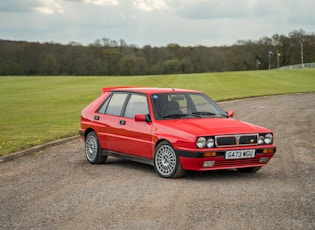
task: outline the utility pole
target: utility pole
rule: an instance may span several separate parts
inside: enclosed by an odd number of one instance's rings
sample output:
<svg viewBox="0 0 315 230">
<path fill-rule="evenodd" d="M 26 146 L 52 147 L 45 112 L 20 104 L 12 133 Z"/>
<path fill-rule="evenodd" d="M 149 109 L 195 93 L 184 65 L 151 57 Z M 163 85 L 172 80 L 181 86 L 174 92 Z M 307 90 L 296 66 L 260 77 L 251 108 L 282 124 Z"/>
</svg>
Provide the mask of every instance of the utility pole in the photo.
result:
<svg viewBox="0 0 315 230">
<path fill-rule="evenodd" d="M 303 55 L 303 42 L 301 42 L 301 68 L 304 68 L 304 64 Z"/>
<path fill-rule="evenodd" d="M 257 71 L 259 68 L 259 66 L 261 63 L 259 59 L 256 59 L 256 65 Z"/>
<path fill-rule="evenodd" d="M 269 51 L 268 56 L 269 61 L 268 68 L 270 71 L 270 57 L 275 55 L 274 54 L 272 51 Z"/>
<path fill-rule="evenodd" d="M 277 49 L 277 67 L 279 70 L 279 60 L 280 54 Z"/>
</svg>

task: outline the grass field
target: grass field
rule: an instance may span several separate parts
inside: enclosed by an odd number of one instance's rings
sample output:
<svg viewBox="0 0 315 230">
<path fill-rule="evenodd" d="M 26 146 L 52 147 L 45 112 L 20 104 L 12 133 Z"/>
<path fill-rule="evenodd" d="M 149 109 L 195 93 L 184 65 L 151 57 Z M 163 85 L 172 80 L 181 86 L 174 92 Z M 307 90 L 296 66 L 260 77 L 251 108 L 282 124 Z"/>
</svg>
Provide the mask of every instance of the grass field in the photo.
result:
<svg viewBox="0 0 315 230">
<path fill-rule="evenodd" d="M 193 89 L 203 91 L 215 100 L 218 101 L 257 96 L 315 91 L 315 69 L 282 70 L 236 72 L 192 74 L 184 75 L 144 76 L 120 77 L 26 77 L 16 77 L 14 76 L 0 77 L 0 156 L 23 149 L 60 138 L 77 135 L 80 123 L 80 112 L 84 107 L 101 94 L 102 87 L 123 85 L 134 86 L 167 87 Z"/>
</svg>

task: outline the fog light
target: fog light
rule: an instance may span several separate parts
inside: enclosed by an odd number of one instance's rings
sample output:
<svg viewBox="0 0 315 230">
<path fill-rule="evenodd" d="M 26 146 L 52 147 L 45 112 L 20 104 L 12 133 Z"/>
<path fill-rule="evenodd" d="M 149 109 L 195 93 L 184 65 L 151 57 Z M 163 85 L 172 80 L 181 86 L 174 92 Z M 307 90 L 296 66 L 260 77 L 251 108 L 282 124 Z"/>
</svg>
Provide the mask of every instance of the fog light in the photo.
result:
<svg viewBox="0 0 315 230">
<path fill-rule="evenodd" d="M 269 157 L 262 157 L 259 159 L 259 163 L 265 163 L 269 161 Z"/>
<path fill-rule="evenodd" d="M 210 167 L 214 166 L 215 162 L 216 161 L 204 161 L 203 166 L 204 167 Z"/>
</svg>

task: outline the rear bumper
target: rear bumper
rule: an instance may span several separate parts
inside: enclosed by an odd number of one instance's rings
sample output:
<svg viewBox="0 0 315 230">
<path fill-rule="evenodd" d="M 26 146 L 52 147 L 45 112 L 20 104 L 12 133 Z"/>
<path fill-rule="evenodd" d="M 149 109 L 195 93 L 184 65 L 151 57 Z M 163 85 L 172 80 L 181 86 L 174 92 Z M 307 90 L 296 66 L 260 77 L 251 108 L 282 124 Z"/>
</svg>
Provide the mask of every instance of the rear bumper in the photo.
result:
<svg viewBox="0 0 315 230">
<path fill-rule="evenodd" d="M 179 157 L 183 170 L 202 171 L 216 170 L 227 169 L 246 168 L 251 167 L 258 167 L 265 166 L 274 155 L 276 151 L 276 147 L 266 148 L 270 150 L 272 149 L 274 153 L 264 153 L 264 149 L 255 149 L 256 152 L 255 157 L 251 158 L 235 159 L 225 159 L 225 151 L 217 152 L 217 156 L 213 157 L 203 157 L 205 154 L 200 152 L 196 153 L 179 151 Z"/>
</svg>

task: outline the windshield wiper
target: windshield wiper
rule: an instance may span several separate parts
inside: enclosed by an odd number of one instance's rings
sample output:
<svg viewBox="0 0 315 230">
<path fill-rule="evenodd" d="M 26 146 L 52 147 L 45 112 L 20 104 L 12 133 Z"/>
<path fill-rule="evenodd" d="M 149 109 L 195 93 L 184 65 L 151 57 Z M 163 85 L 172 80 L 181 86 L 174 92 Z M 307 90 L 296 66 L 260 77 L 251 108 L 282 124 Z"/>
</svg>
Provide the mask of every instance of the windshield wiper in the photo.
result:
<svg viewBox="0 0 315 230">
<path fill-rule="evenodd" d="M 191 114 L 196 115 L 212 116 L 217 115 L 217 114 L 211 112 L 203 111 L 197 111 L 199 112 L 194 112 Z"/>
<path fill-rule="evenodd" d="M 186 114 L 172 114 L 168 115 L 162 117 L 164 118 L 179 118 L 189 116 Z"/>
<path fill-rule="evenodd" d="M 198 111 L 200 112 L 195 112 L 191 113 L 194 115 L 201 116 L 216 116 L 229 117 L 225 114 L 218 114 L 210 112 L 204 111 Z"/>
</svg>

